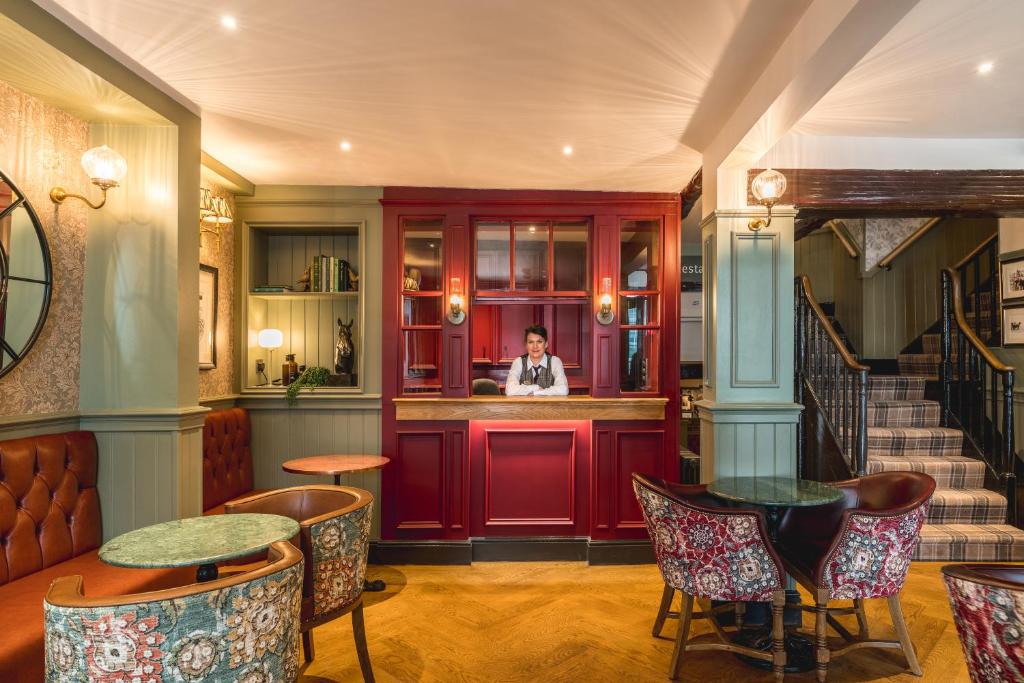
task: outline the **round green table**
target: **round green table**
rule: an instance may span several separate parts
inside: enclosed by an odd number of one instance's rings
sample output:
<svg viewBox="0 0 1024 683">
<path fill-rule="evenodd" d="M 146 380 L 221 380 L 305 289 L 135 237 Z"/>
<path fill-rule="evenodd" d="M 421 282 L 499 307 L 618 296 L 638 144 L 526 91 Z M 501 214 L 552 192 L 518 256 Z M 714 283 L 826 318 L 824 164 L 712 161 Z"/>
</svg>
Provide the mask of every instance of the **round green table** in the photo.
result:
<svg viewBox="0 0 1024 683">
<path fill-rule="evenodd" d="M 772 543 L 776 541 L 783 514 L 788 508 L 821 506 L 836 502 L 843 498 L 842 490 L 820 482 L 787 477 L 734 477 L 714 480 L 706 486 L 708 493 L 727 501 L 763 508 L 767 530 Z M 811 640 L 789 628 L 784 639 L 787 656 L 786 672 L 804 672 L 815 668 L 815 650 Z M 762 603 L 748 603 L 746 609 L 748 615 L 758 611 L 764 614 L 765 627 L 737 631 L 733 639 L 737 643 L 769 652 L 772 645 L 771 629 L 767 626 L 769 614 Z M 801 598 L 792 579 L 786 575 L 786 605 L 784 623 L 791 628 L 802 626 Z M 739 659 L 757 668 L 771 669 L 771 663 L 737 654 Z"/>
<path fill-rule="evenodd" d="M 148 568 L 197 566 L 197 582 L 215 580 L 219 574 L 215 563 L 247 556 L 265 549 L 274 542 L 291 539 L 299 533 L 300 527 L 295 520 L 280 515 L 247 513 L 245 514 L 215 515 L 177 520 L 138 529 L 118 536 L 104 544 L 99 551 L 99 557 L 105 563 L 121 567 Z"/>
</svg>

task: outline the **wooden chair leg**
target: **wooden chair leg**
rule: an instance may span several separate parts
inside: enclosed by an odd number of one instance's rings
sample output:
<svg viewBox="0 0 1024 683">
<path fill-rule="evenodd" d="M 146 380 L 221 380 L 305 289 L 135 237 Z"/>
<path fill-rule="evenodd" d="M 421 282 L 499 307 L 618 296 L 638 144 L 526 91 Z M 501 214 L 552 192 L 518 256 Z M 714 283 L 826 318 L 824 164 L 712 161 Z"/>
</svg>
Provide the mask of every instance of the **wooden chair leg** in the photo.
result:
<svg viewBox="0 0 1024 683">
<path fill-rule="evenodd" d="M 918 661 L 914 647 L 905 620 L 898 594 L 887 598 L 888 606 L 902 649 L 912 673 L 917 676 L 922 676 L 923 672 Z"/>
<path fill-rule="evenodd" d="M 773 667 L 776 683 L 783 683 L 786 663 L 786 654 L 784 640 L 785 635 L 783 619 L 786 597 L 784 589 L 773 592 L 772 607 L 772 629 L 773 651 Z"/>
<path fill-rule="evenodd" d="M 677 635 L 675 647 L 669 669 L 669 678 L 672 680 L 678 680 L 682 661 L 682 656 L 685 651 L 687 642 L 693 608 L 694 596 L 682 592 L 682 603 L 680 611 L 680 616 L 679 629 Z"/>
<path fill-rule="evenodd" d="M 363 678 L 364 683 L 374 683 L 375 680 L 367 647 L 363 614 L 363 605 L 360 603 L 352 612 L 353 631 L 359 663 Z"/>
<path fill-rule="evenodd" d="M 302 641 L 304 657 L 306 663 L 312 662 L 315 657 L 312 629 L 302 632 Z"/>
<path fill-rule="evenodd" d="M 652 635 L 656 637 L 660 636 L 661 632 L 670 609 L 675 590 L 667 584 L 665 584 L 659 609 L 652 631 Z"/>
<path fill-rule="evenodd" d="M 858 635 L 861 639 L 869 639 L 869 632 L 864 605 L 864 601 L 862 598 L 858 598 L 853 601 L 859 628 Z"/>
<path fill-rule="evenodd" d="M 815 594 L 815 605 L 814 609 L 815 615 L 816 670 L 818 683 L 826 682 L 827 671 L 830 655 L 827 643 L 827 604 L 830 596 L 828 589 L 816 589 Z"/>
</svg>

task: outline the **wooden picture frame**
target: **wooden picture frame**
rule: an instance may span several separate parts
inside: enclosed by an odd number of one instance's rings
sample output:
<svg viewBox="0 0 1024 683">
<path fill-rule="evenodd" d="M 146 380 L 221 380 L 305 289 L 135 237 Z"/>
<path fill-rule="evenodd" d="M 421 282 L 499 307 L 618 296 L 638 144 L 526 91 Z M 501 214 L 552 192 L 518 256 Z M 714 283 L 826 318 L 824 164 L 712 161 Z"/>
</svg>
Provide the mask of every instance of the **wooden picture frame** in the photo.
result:
<svg viewBox="0 0 1024 683">
<path fill-rule="evenodd" d="M 200 264 L 199 287 L 198 357 L 200 370 L 210 370 L 216 368 L 217 356 L 216 348 L 217 342 L 217 311 L 219 300 L 219 279 L 217 267 Z"/>
<path fill-rule="evenodd" d="M 1024 305 L 1008 306 L 1002 309 L 1002 323 L 1003 347 L 1024 347 Z"/>
<path fill-rule="evenodd" d="M 1006 303 L 1015 302 L 1024 303 L 1024 256 L 1005 260 L 1000 263 L 1001 300 Z"/>
</svg>

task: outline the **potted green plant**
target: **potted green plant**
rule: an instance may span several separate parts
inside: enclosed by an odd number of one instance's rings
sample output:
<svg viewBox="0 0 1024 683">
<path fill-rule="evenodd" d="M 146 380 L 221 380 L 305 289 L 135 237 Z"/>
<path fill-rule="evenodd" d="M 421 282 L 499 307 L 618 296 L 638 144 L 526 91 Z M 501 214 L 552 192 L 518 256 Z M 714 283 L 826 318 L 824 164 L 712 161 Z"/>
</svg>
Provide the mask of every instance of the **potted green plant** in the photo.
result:
<svg viewBox="0 0 1024 683">
<path fill-rule="evenodd" d="M 305 387 L 312 389 L 319 386 L 324 386 L 327 382 L 331 372 L 326 368 L 318 366 L 313 366 L 305 369 L 298 378 L 288 385 L 286 393 L 286 398 L 289 406 L 295 405 L 298 401 L 297 397 L 300 390 Z"/>
</svg>

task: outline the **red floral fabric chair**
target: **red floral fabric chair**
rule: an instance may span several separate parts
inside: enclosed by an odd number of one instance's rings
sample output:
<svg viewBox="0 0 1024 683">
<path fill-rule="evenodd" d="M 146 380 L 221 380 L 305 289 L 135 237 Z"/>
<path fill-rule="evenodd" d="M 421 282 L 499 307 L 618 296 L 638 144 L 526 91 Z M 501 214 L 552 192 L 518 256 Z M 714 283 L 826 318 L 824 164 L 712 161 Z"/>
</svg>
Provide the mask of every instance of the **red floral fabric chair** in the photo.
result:
<svg viewBox="0 0 1024 683">
<path fill-rule="evenodd" d="M 299 545 L 306 559 L 302 596 L 301 627 L 304 655 L 307 662 L 314 658 L 313 628 L 351 612 L 357 653 L 364 681 L 372 683 L 374 677 L 366 643 L 362 599 L 368 554 L 373 497 L 369 492 L 358 488 L 327 485 L 308 485 L 275 490 L 228 502 L 225 506 L 225 513 L 269 513 L 290 517 L 300 523 Z"/>
<path fill-rule="evenodd" d="M 949 565 L 942 568 L 955 622 L 973 683 L 983 683 L 1024 680 L 1024 566 L 971 564 L 967 565 Z"/>
<path fill-rule="evenodd" d="M 817 679 L 825 682 L 830 658 L 840 656 L 855 647 L 901 648 L 914 675 L 923 675 L 905 623 L 899 598 L 935 486 L 934 480 L 926 474 L 907 471 L 881 473 L 831 484 L 843 490 L 844 498 L 828 506 L 790 509 L 781 522 L 776 545 L 789 574 L 810 591 L 814 599 Z M 869 640 L 863 599 L 886 597 L 899 641 Z M 860 633 L 855 637 L 830 616 L 851 613 L 857 614 Z M 830 652 L 827 641 L 827 622 L 849 643 L 841 649 Z M 829 600 L 854 600 L 853 608 L 828 608 Z"/>
<path fill-rule="evenodd" d="M 46 680 L 51 682 L 90 681 L 112 683 L 135 681 L 296 681 L 299 668 L 299 616 L 303 561 L 302 553 L 286 542 L 272 544 L 264 561 L 249 571 L 207 582 L 150 592 L 110 597 L 87 597 L 82 594 L 82 576 L 66 576 L 54 580 L 44 600 Z"/>
<path fill-rule="evenodd" d="M 730 508 L 705 492 L 707 487 L 675 485 L 634 472 L 633 486 L 643 514 L 665 585 L 661 604 L 652 635 L 659 636 L 666 619 L 676 590 L 684 594 L 675 648 L 669 670 L 669 679 L 678 679 L 684 653 L 688 650 L 725 650 L 772 662 L 776 680 L 782 681 L 786 658 L 783 642 L 783 610 L 785 603 L 782 562 L 768 540 L 763 513 L 756 510 Z M 713 616 L 719 608 L 711 608 L 710 600 L 772 602 L 772 653 L 732 644 Z M 721 642 L 715 643 L 687 644 L 691 618 L 707 618 Z M 701 612 L 693 613 L 694 598 L 705 602 Z"/>
</svg>

